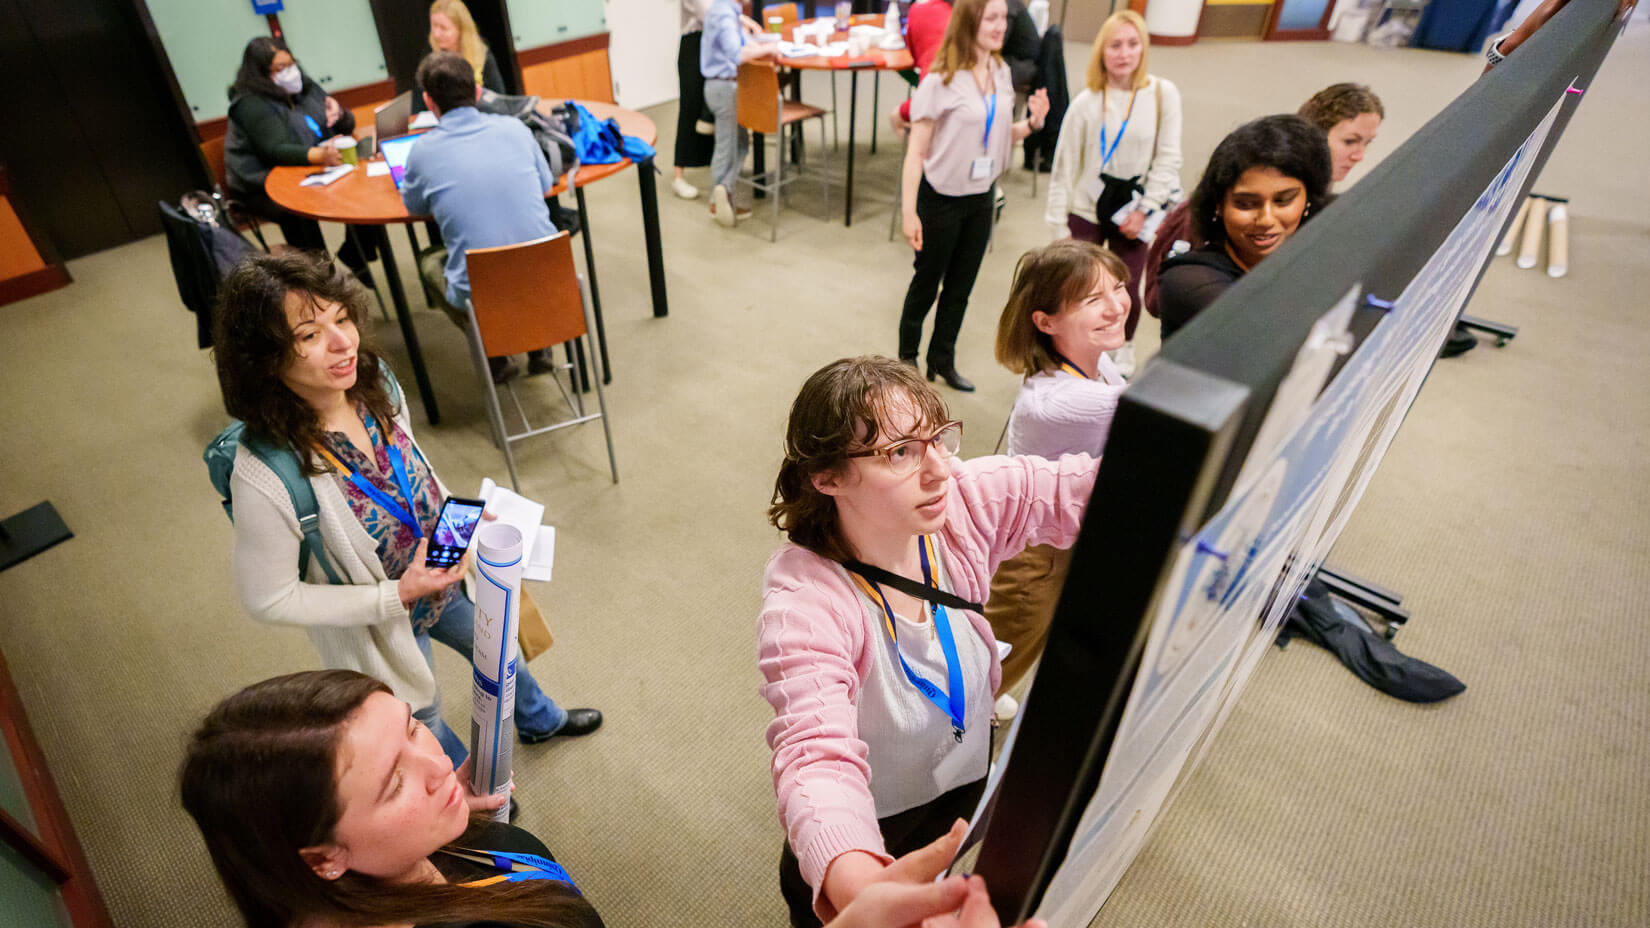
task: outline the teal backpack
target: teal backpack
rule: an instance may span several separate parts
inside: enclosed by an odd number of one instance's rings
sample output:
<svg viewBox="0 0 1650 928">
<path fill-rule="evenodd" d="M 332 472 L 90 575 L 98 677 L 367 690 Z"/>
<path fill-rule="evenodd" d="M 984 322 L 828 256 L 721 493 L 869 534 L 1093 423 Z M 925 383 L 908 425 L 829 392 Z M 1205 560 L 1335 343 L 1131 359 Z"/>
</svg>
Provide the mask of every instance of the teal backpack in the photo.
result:
<svg viewBox="0 0 1650 928">
<path fill-rule="evenodd" d="M 285 486 L 293 504 L 302 536 L 298 554 L 299 581 L 305 581 L 310 556 L 318 562 L 331 584 L 340 585 L 345 583 L 326 558 L 319 526 L 318 504 L 312 485 L 304 474 L 297 454 L 289 448 L 276 448 L 246 433 L 243 421 L 235 420 L 210 441 L 203 453 L 210 481 L 220 496 L 226 514 L 233 522 L 233 504 L 231 492 L 231 479 L 238 447 L 243 445 L 278 476 Z M 402 402 L 401 389 L 386 365 L 383 370 L 391 407 L 399 408 Z"/>
</svg>

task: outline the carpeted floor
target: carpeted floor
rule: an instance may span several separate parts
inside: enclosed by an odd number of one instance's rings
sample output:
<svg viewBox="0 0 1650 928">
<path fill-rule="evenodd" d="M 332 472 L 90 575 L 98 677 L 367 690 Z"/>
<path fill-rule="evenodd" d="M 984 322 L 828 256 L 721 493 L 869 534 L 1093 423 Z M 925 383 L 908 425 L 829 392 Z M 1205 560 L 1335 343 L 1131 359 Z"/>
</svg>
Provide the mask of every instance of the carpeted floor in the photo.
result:
<svg viewBox="0 0 1650 928">
<path fill-rule="evenodd" d="M 1469 691 L 1444 705 L 1420 709 L 1376 694 L 1303 642 L 1271 656 L 1096 925 L 1467 926 L 1639 925 L 1650 923 L 1650 736 L 1650 607 L 1650 405 L 1641 384 L 1650 337 L 1641 295 L 1650 289 L 1650 130 L 1641 90 L 1650 84 L 1650 28 L 1635 22 L 1591 89 L 1538 188 L 1571 197 L 1572 274 L 1559 281 L 1497 261 L 1470 310 L 1523 328 L 1517 341 L 1439 365 L 1334 554 L 1336 564 L 1402 591 L 1416 614 L 1399 645 L 1460 675 Z M 651 318 L 633 174 L 588 189 L 615 380 L 608 394 L 622 483 L 610 485 L 598 429 L 542 439 L 521 451 L 524 493 L 544 501 L 559 532 L 555 582 L 536 588 L 558 642 L 532 669 L 563 704 L 600 706 L 609 722 L 592 738 L 517 750 L 522 823 L 546 839 L 613 925 L 782 925 L 775 875 L 779 845 L 753 651 L 761 567 L 777 539 L 763 521 L 787 405 L 805 374 L 839 355 L 891 351 L 910 251 L 886 236 L 898 147 L 882 129 L 877 156 L 861 149 L 855 226 L 841 227 L 839 189 L 827 217 L 813 184 L 800 184 L 773 245 L 763 215 L 731 232 L 713 225 L 700 202 L 662 201 L 672 315 Z M 193 320 L 180 307 L 159 237 L 72 262 L 73 287 L 0 309 L 0 512 L 51 498 L 77 537 L 0 577 L 0 642 L 117 925 L 222 926 L 235 920 L 174 792 L 181 740 L 210 704 L 243 684 L 317 663 L 301 632 L 252 624 L 237 604 L 227 568 L 231 534 L 198 457 L 224 420 L 208 358 L 193 348 Z M 1152 51 L 1153 70 L 1178 82 L 1186 99 L 1186 186 L 1223 132 L 1252 116 L 1293 108 L 1319 86 L 1351 78 L 1374 84 L 1389 109 L 1372 161 L 1398 144 L 1477 76 L 1471 56 L 1322 44 L 1209 44 Z M 959 367 L 981 385 L 976 395 L 945 394 L 966 426 L 965 456 L 990 452 L 1017 386 L 990 358 L 991 333 L 1018 254 L 1045 241 L 1041 201 L 1018 170 L 960 342 Z M 446 482 L 460 491 L 504 470 L 489 442 L 464 344 L 443 316 L 420 306 L 415 315 L 445 419 L 418 436 Z M 449 722 L 468 718 L 466 664 L 447 651 L 437 662 Z M 380 323 L 377 341 L 410 385 L 397 329 Z M 674 106 L 653 109 L 667 162 Z M 859 144 L 867 146 L 871 91 L 865 83 Z M 810 74 L 808 99 L 830 99 L 823 76 Z M 1153 324 L 1139 338 L 1142 357 L 1156 349 Z M 1067 62 L 1080 74 L 1087 49 L 1071 47 Z M 529 381 L 536 405 L 555 391 Z"/>
</svg>

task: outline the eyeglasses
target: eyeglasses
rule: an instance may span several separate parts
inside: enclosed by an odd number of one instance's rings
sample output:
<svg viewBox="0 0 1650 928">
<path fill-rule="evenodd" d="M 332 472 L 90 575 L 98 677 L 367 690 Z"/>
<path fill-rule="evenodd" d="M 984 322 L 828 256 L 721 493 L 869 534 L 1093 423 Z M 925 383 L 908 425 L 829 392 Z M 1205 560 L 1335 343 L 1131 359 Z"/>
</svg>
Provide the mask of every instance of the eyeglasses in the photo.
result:
<svg viewBox="0 0 1650 928">
<path fill-rule="evenodd" d="M 920 468 L 925 459 L 927 449 L 931 446 L 943 449 L 948 456 L 955 456 L 960 450 L 962 425 L 960 421 L 953 420 L 946 423 L 930 438 L 909 438 L 894 442 L 886 446 L 847 454 L 848 458 L 878 456 L 884 458 L 891 471 L 898 475 L 910 474 Z"/>
</svg>

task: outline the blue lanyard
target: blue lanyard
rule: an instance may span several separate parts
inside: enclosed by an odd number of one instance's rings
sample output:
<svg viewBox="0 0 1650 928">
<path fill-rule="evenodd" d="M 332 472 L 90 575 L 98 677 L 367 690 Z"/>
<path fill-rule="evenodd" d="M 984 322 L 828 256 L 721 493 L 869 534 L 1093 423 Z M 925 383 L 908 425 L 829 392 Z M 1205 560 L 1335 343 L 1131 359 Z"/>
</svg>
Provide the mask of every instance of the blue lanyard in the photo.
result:
<svg viewBox="0 0 1650 928">
<path fill-rule="evenodd" d="M 1053 352 L 1060 370 L 1066 373 L 1086 379 L 1092 379 L 1077 365 L 1058 352 Z"/>
<path fill-rule="evenodd" d="M 500 875 L 460 885 L 471 886 L 488 885 L 500 882 L 519 882 L 533 880 L 553 880 L 566 883 L 577 892 L 577 888 L 567 871 L 553 860 L 534 854 L 491 851 L 474 851 L 463 848 L 444 849 L 448 854 L 482 864 L 484 858 L 490 859 L 491 866 L 506 872 Z"/>
<path fill-rule="evenodd" d="M 1116 136 L 1109 147 L 1107 146 L 1106 111 L 1104 96 L 1102 95 L 1101 111 L 1102 122 L 1099 141 L 1102 158 L 1101 171 L 1104 171 L 1115 153 L 1127 128 L 1138 91 L 1137 87 L 1131 94 L 1128 109 Z"/>
<path fill-rule="evenodd" d="M 936 631 L 947 667 L 948 693 L 913 671 L 899 651 L 894 614 L 888 601 L 877 584 L 856 573 L 851 573 L 854 579 L 881 604 L 886 620 L 886 628 L 907 680 L 932 703 L 946 713 L 951 721 L 954 740 L 961 744 L 965 732 L 966 706 L 960 663 L 946 608 L 938 604 L 930 603 Z M 930 555 L 931 536 L 924 536 L 918 541 L 925 585 L 938 588 L 932 578 Z"/>
<path fill-rule="evenodd" d="M 381 507 L 414 531 L 415 538 L 423 538 L 423 531 L 417 520 L 392 498 L 325 449 L 321 447 L 320 452 L 343 474 L 347 474 L 350 482 Z M 394 476 L 408 506 L 413 506 L 413 497 L 403 457 L 398 447 L 389 445 L 388 454 Z"/>
<path fill-rule="evenodd" d="M 304 118 L 309 127 L 314 133 L 318 141 L 322 139 L 323 135 L 323 130 L 317 121 L 309 114 L 305 112 Z"/>
<path fill-rule="evenodd" d="M 995 77 L 993 72 L 992 81 L 992 92 L 988 95 L 982 95 L 982 102 L 986 110 L 986 117 L 985 130 L 982 145 L 983 150 L 989 153 L 989 141 L 996 108 Z"/>
</svg>

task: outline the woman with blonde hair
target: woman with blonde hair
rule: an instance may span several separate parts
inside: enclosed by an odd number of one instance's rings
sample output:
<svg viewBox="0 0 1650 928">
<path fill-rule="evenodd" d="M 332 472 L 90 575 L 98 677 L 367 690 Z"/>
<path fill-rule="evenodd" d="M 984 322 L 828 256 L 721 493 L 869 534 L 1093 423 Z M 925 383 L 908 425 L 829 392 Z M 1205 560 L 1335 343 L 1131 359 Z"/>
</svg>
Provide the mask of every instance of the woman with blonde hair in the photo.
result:
<svg viewBox="0 0 1650 928">
<path fill-rule="evenodd" d="M 483 40 L 470 12 L 461 0 L 434 0 L 429 9 L 430 30 L 429 41 L 431 50 L 455 52 L 463 56 L 472 66 L 477 85 L 497 93 L 506 93 L 501 71 L 487 43 Z M 425 110 L 421 86 L 414 94 L 414 112 L 421 112 Z"/>
<path fill-rule="evenodd" d="M 914 273 L 904 300 L 898 335 L 898 357 L 915 368 L 925 320 L 938 295 L 936 319 L 927 353 L 928 381 L 940 376 L 951 388 L 965 392 L 975 389 L 955 368 L 955 345 L 970 294 L 992 231 L 992 187 L 1007 165 L 1013 145 L 1041 127 L 1049 109 L 1046 90 L 1038 90 L 1028 99 L 1028 118 L 1013 124 L 1014 91 L 1011 73 L 1001 54 L 1008 23 L 1005 0 L 957 0 L 942 44 L 911 102 L 912 125 L 902 176 L 902 215 L 906 239 L 915 251 Z"/>
<path fill-rule="evenodd" d="M 1069 236 L 1103 245 L 1121 256 L 1129 272 L 1129 316 L 1125 327 L 1126 341 L 1117 359 L 1124 374 L 1132 372 L 1132 340 L 1141 312 L 1140 285 L 1150 244 L 1140 238 L 1150 217 L 1173 206 L 1180 196 L 1182 107 L 1180 93 L 1172 82 L 1148 73 L 1149 38 L 1143 18 L 1131 10 L 1122 10 L 1107 18 L 1097 35 L 1086 71 L 1086 86 L 1071 103 L 1062 123 L 1053 161 L 1045 218 L 1055 240 Z"/>
</svg>

